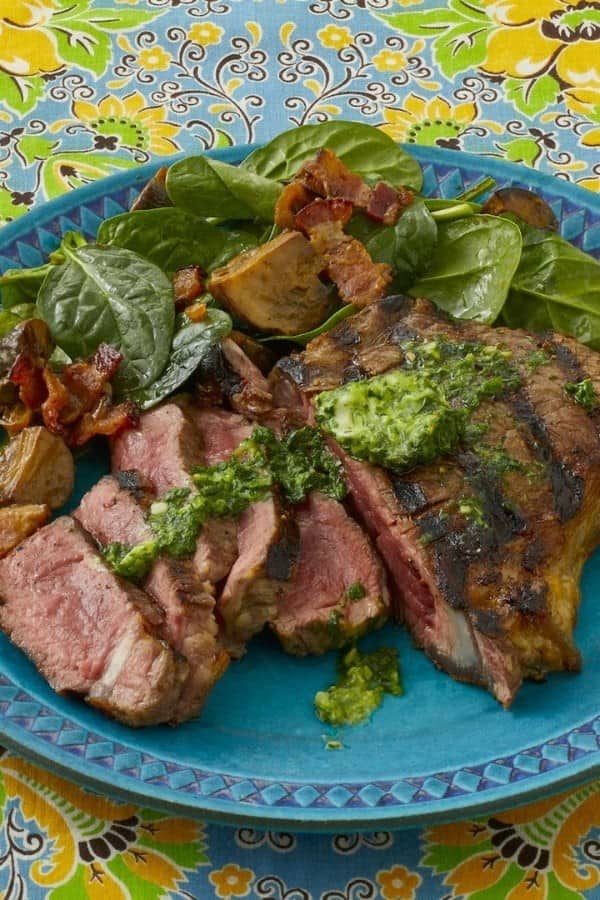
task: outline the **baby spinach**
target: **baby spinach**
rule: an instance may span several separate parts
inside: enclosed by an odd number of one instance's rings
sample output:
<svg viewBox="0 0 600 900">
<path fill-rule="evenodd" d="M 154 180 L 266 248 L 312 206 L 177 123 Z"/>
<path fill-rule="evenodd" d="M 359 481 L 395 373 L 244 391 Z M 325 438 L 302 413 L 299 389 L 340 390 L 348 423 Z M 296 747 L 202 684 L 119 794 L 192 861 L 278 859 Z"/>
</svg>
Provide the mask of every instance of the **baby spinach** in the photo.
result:
<svg viewBox="0 0 600 900">
<path fill-rule="evenodd" d="M 35 302 L 40 288 L 48 272 L 53 268 L 52 264 L 48 263 L 37 267 L 22 269 L 7 269 L 0 278 L 0 293 L 3 308 L 7 310 L 17 305 Z"/>
<path fill-rule="evenodd" d="M 163 371 L 169 357 L 174 321 L 174 304 L 171 284 L 159 268 L 131 251 L 123 248 L 88 245 L 75 249 L 65 246 L 65 264 L 54 267 L 46 275 L 38 296 L 38 309 L 59 347 L 73 358 L 89 356 L 103 342 L 111 344 L 123 354 L 123 361 L 113 383 L 119 393 L 128 393 L 153 383 Z"/>
<path fill-rule="evenodd" d="M 98 243 L 127 248 L 146 258 L 163 270 L 170 277 L 178 269 L 185 266 L 198 265 L 208 270 L 223 264 L 239 253 L 256 246 L 258 239 L 250 232 L 237 229 L 224 229 L 207 222 L 187 210 L 178 208 L 158 208 L 125 213 L 101 222 L 97 236 Z"/>
<path fill-rule="evenodd" d="M 486 215 L 478 215 L 453 221 L 439 223 L 437 246 L 425 273 L 409 290 L 411 296 L 428 298 L 438 306 L 456 317 L 490 323 L 496 319 L 505 302 L 513 277 L 519 263 L 522 244 L 521 233 L 517 225 L 504 218 Z"/>
<path fill-rule="evenodd" d="M 422 173 L 419 163 L 384 132 L 365 123 L 342 121 L 304 125 L 284 132 L 262 147 L 252 152 L 242 163 L 240 168 L 277 181 L 288 181 L 296 174 L 302 163 L 313 157 L 324 147 L 331 149 L 349 169 L 371 183 L 383 180 L 397 186 L 404 185 L 419 190 L 422 184 Z"/>
<path fill-rule="evenodd" d="M 63 237 L 58 248 L 49 254 L 48 262 L 36 267 L 20 269 L 7 269 L 0 278 L 0 293 L 3 309 L 9 309 L 22 304 L 35 303 L 40 288 L 47 274 L 56 265 L 62 264 L 65 259 L 65 247 L 73 249 L 85 245 L 86 241 L 81 232 L 66 232 Z"/>
<path fill-rule="evenodd" d="M 413 202 L 406 208 L 394 226 L 378 225 L 362 214 L 358 214 L 353 217 L 346 230 L 362 241 L 374 261 L 386 263 L 391 266 L 394 274 L 393 289 L 399 292 L 408 289 L 414 282 L 416 277 L 423 272 L 431 258 L 437 241 L 437 227 L 434 219 L 421 198 L 415 198 Z"/>
<path fill-rule="evenodd" d="M 174 205 L 206 218 L 247 220 L 256 218 L 269 222 L 273 222 L 275 205 L 281 191 L 281 184 L 243 168 L 200 156 L 192 156 L 170 165 L 166 179 L 166 189 Z"/>
<path fill-rule="evenodd" d="M 173 340 L 169 360 L 166 367 L 158 379 L 146 387 L 130 392 L 128 396 L 136 402 L 141 409 L 149 409 L 182 386 L 194 373 L 210 349 L 230 332 L 232 325 L 230 317 L 224 312 L 217 309 L 208 309 L 205 320 L 193 324 L 184 313 L 178 317 L 177 328 Z"/>
<path fill-rule="evenodd" d="M 571 244 L 555 232 L 523 226 L 523 250 L 520 263 L 512 282 L 511 289 L 503 311 L 503 320 L 511 327 L 521 327 L 534 331 L 554 329 L 573 336 L 594 349 L 600 350 L 600 261 Z"/>
<path fill-rule="evenodd" d="M 21 323 L 22 319 L 12 313 L 12 312 L 4 310 L 0 310 L 0 338 L 12 331 L 15 327 Z"/>
</svg>

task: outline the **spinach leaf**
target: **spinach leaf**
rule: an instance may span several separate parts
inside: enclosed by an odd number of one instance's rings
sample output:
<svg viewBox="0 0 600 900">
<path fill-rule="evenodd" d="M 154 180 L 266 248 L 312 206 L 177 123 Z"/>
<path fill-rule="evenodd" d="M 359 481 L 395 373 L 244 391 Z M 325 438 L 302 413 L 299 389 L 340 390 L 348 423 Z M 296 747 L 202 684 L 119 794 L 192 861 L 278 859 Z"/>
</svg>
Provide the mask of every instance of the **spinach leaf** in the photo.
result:
<svg viewBox="0 0 600 900">
<path fill-rule="evenodd" d="M 88 245 L 74 249 L 65 246 L 66 263 L 53 268 L 46 276 L 38 295 L 38 309 L 59 347 L 73 358 L 89 356 L 103 341 L 120 350 L 124 358 L 114 382 L 117 392 L 124 393 L 152 384 L 162 372 L 168 360 L 174 323 L 174 304 L 171 284 L 160 269 L 131 251 L 121 248 Z"/>
<path fill-rule="evenodd" d="M 0 310 L 0 337 L 2 337 L 10 332 L 18 325 L 22 322 L 22 319 L 10 312 L 5 310 Z"/>
<path fill-rule="evenodd" d="M 230 317 L 225 313 L 216 309 L 208 309 L 206 318 L 201 322 L 193 323 L 183 314 L 178 317 L 178 327 L 173 339 L 169 361 L 166 367 L 158 379 L 147 387 L 129 393 L 129 397 L 134 400 L 144 410 L 150 408 L 181 387 L 196 370 L 209 350 L 230 332 L 232 325 Z"/>
<path fill-rule="evenodd" d="M 573 336 L 594 349 L 600 350 L 600 262 L 576 247 L 554 232 L 523 226 L 524 245 L 520 263 L 513 280 L 507 302 L 503 310 L 503 320 L 511 327 L 523 327 L 533 331 L 554 329 Z"/>
<path fill-rule="evenodd" d="M 345 230 L 362 241 L 374 261 L 390 264 L 394 272 L 393 289 L 397 291 L 407 290 L 414 282 L 416 277 L 424 271 L 434 252 L 437 240 L 437 227 L 432 215 L 421 198 L 416 198 L 403 212 L 394 226 L 378 225 L 362 214 L 355 214 Z"/>
<path fill-rule="evenodd" d="M 269 222 L 273 221 L 275 205 L 281 191 L 281 185 L 274 181 L 237 166 L 231 165 L 201 156 L 192 156 L 171 165 L 167 173 L 166 186 L 170 198 L 174 205 L 204 217 L 215 217 L 219 219 L 239 219 L 244 220 L 257 218 Z"/>
<path fill-rule="evenodd" d="M 66 232 L 63 237 L 58 248 L 50 253 L 46 264 L 35 267 L 23 269 L 7 269 L 0 278 L 0 293 L 3 309 L 11 309 L 17 305 L 31 303 L 35 303 L 40 288 L 46 276 L 53 266 L 63 263 L 65 259 L 65 247 L 75 248 L 86 244 L 86 240 L 80 232 Z"/>
<path fill-rule="evenodd" d="M 300 334 L 292 335 L 272 335 L 259 339 L 261 343 L 276 341 L 284 341 L 293 342 L 305 346 L 314 339 L 330 330 L 336 325 L 356 312 L 357 308 L 350 304 L 338 309 L 326 320 L 320 325 L 315 328 Z"/>
<path fill-rule="evenodd" d="M 313 125 L 304 125 L 284 132 L 262 147 L 252 152 L 239 167 L 262 176 L 280 181 L 290 180 L 297 172 L 303 162 L 313 157 L 324 147 L 331 149 L 349 169 L 371 183 L 382 180 L 396 186 L 403 185 L 419 190 L 422 184 L 422 173 L 419 163 L 384 132 L 362 122 L 334 121 Z"/>
<path fill-rule="evenodd" d="M 522 244 L 521 233 L 518 226 L 506 219 L 487 215 L 478 215 L 453 221 L 439 223 L 437 247 L 426 272 L 409 291 L 412 296 L 428 298 L 438 306 L 456 317 L 490 323 L 496 319 L 505 302 L 512 279 L 519 263 Z"/>
<path fill-rule="evenodd" d="M 240 230 L 224 229 L 211 224 L 183 209 L 177 208 L 158 208 L 125 213 L 101 222 L 97 236 L 98 243 L 127 248 L 146 258 L 159 267 L 170 277 L 181 267 L 197 264 L 207 270 L 223 264 L 239 253 L 256 246 L 257 240 L 253 233 Z"/>
<path fill-rule="evenodd" d="M 19 304 L 35 302 L 40 288 L 48 272 L 54 267 L 49 263 L 37 267 L 25 269 L 7 269 L 0 278 L 0 293 L 3 307 L 6 311 Z"/>
</svg>

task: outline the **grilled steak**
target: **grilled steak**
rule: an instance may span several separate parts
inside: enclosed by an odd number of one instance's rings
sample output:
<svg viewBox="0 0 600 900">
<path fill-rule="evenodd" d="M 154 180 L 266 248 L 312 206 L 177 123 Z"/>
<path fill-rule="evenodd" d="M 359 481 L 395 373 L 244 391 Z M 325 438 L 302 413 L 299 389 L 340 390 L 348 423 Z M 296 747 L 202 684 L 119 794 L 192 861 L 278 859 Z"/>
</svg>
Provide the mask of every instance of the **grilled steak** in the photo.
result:
<svg viewBox="0 0 600 900">
<path fill-rule="evenodd" d="M 172 712 L 171 722 L 180 722 L 192 717 L 199 712 L 208 694 L 227 666 L 228 658 L 217 642 L 217 626 L 214 614 L 214 596 L 208 583 L 199 580 L 191 560 L 178 560 L 165 557 L 157 560 L 143 582 L 143 589 L 164 611 L 163 634 L 172 646 L 188 661 L 189 669 L 180 697 Z M 84 497 L 74 516 L 91 535 L 102 545 L 117 541 L 130 546 L 152 540 L 153 534 L 145 519 L 144 511 L 139 501 L 144 501 L 144 493 L 136 482 L 136 473 L 121 473 L 118 477 L 108 476 L 100 480 Z"/>
<path fill-rule="evenodd" d="M 193 417 L 193 407 L 183 399 L 165 403 L 141 415 L 138 427 L 121 433 L 114 441 L 112 447 L 112 472 L 137 470 L 159 496 L 175 487 L 194 487 L 190 472 L 196 466 L 211 463 L 206 460 L 202 443 L 203 435 L 199 432 Z M 237 556 L 237 528 L 234 520 L 223 518 L 207 522 L 201 531 L 194 560 L 194 569 L 198 579 L 216 584 L 228 574 Z"/>
<path fill-rule="evenodd" d="M 243 654 L 246 642 L 255 634 L 275 615 L 279 597 L 286 581 L 290 577 L 297 553 L 297 530 L 276 497 L 269 497 L 260 502 L 252 504 L 239 519 L 237 535 L 239 554 L 227 578 L 217 603 L 217 613 L 223 625 L 225 647 L 232 656 L 238 657 Z M 221 409 L 200 407 L 191 413 L 202 436 L 206 464 L 215 465 L 228 459 L 241 442 L 250 436 L 253 426 L 240 415 Z"/>
<path fill-rule="evenodd" d="M 577 612 L 581 566 L 600 538 L 594 503 L 600 487 L 600 446 L 597 413 L 589 413 L 565 392 L 565 383 L 589 376 L 600 389 L 600 366 L 595 355 L 572 340 L 554 335 L 544 340 L 523 332 L 443 318 L 426 302 L 388 296 L 311 343 L 305 352 L 280 361 L 271 379 L 276 403 L 298 403 L 310 419 L 312 397 L 346 382 L 368 378 L 404 365 L 407 343 L 442 339 L 455 344 L 470 342 L 504 348 L 521 380 L 518 387 L 495 400 L 483 401 L 470 420 L 481 431 L 475 443 L 462 441 L 451 455 L 397 474 L 355 459 L 331 441 L 344 464 L 352 501 L 388 566 L 397 588 L 397 617 L 404 618 L 417 644 L 423 647 L 437 665 L 458 678 L 486 686 L 504 705 L 510 705 L 524 676 L 540 680 L 549 670 L 578 670 L 581 660 L 572 638 Z M 463 499 L 476 496 L 481 515 L 472 518 Z"/>
<path fill-rule="evenodd" d="M 296 511 L 295 517 L 300 536 L 300 552 L 297 567 L 292 580 L 283 593 L 273 627 L 286 651 L 301 656 L 320 653 L 342 646 L 385 622 L 388 611 L 389 598 L 385 573 L 370 540 L 357 523 L 349 517 L 342 503 L 314 491 Z"/>
<path fill-rule="evenodd" d="M 163 617 L 159 608 L 140 590 L 119 579 L 108 570 L 91 540 L 72 518 L 61 517 L 34 534 L 0 562 L 0 625 L 14 643 L 28 655 L 56 691 L 75 693 L 126 724 L 137 726 L 155 724 L 169 720 L 178 700 L 189 667 L 159 635 Z"/>
</svg>

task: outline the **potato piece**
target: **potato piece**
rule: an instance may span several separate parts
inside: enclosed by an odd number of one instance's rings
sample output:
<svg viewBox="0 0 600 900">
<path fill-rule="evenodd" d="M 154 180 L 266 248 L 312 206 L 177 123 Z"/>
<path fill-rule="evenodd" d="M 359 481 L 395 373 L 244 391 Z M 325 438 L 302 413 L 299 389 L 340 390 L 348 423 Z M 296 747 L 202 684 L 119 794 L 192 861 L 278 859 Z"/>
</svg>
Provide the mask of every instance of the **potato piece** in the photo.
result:
<svg viewBox="0 0 600 900">
<path fill-rule="evenodd" d="M 291 335 L 314 328 L 326 318 L 332 306 L 331 293 L 318 277 L 323 264 L 309 242 L 300 232 L 288 231 L 281 234 L 269 242 L 240 254 L 223 267 L 216 269 L 209 278 L 208 291 L 240 320 L 255 329 L 287 335 Z"/>
<path fill-rule="evenodd" d="M 482 212 L 494 215 L 500 215 L 504 213 L 512 213 L 531 226 L 556 230 L 558 226 L 555 215 L 548 203 L 532 191 L 517 187 L 510 187 L 498 190 L 488 199 L 482 208 Z"/>
<path fill-rule="evenodd" d="M 11 506 L 0 508 L 0 557 L 4 556 L 21 543 L 24 539 L 32 534 L 49 519 L 50 508 L 44 504 L 31 504 L 29 505 Z"/>
<path fill-rule="evenodd" d="M 52 509 L 57 509 L 65 503 L 73 490 L 75 471 L 72 455 L 62 439 L 52 434 L 43 427 L 24 428 L 9 444 L 0 458 L 0 503 L 39 503 L 46 504 Z"/>
</svg>

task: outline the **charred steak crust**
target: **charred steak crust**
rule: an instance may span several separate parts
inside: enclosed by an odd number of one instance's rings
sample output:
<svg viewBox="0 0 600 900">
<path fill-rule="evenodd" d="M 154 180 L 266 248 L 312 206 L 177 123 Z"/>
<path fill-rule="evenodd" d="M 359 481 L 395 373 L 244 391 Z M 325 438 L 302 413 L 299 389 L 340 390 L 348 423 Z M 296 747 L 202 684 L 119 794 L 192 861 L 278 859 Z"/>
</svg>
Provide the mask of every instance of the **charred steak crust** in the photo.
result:
<svg viewBox="0 0 600 900">
<path fill-rule="evenodd" d="M 65 516 L 55 520 L 29 538 L 0 562 L 0 625 L 14 643 L 28 655 L 55 690 L 61 693 L 74 693 L 126 724 L 136 726 L 156 724 L 169 720 L 188 672 L 188 665 L 161 636 L 163 615 L 159 607 L 139 589 L 121 580 L 106 568 L 91 539 L 73 519 Z"/>
<path fill-rule="evenodd" d="M 593 505 L 600 486 L 599 412 L 588 412 L 565 393 L 565 383 L 586 376 L 600 389 L 600 366 L 593 353 L 572 340 L 556 335 L 537 338 L 525 332 L 448 319 L 425 301 L 388 296 L 312 342 L 305 351 L 277 364 L 270 381 L 275 398 L 293 402 L 310 416 L 310 397 L 343 383 L 352 367 L 367 378 L 401 366 L 405 341 L 444 339 L 453 342 L 477 342 L 507 349 L 522 381 L 519 387 L 499 400 L 483 402 L 471 419 L 482 431 L 471 445 L 462 445 L 454 454 L 398 476 L 351 458 L 332 442 L 345 467 L 352 501 L 395 578 L 399 604 L 398 615 L 405 618 L 415 639 L 441 667 L 458 677 L 485 685 L 507 706 L 512 700 L 523 677 L 542 678 L 547 671 L 579 668 L 580 660 L 572 635 L 579 598 L 578 579 L 583 562 L 600 538 Z M 472 517 L 460 511 L 476 496 L 481 514 Z"/>
</svg>

